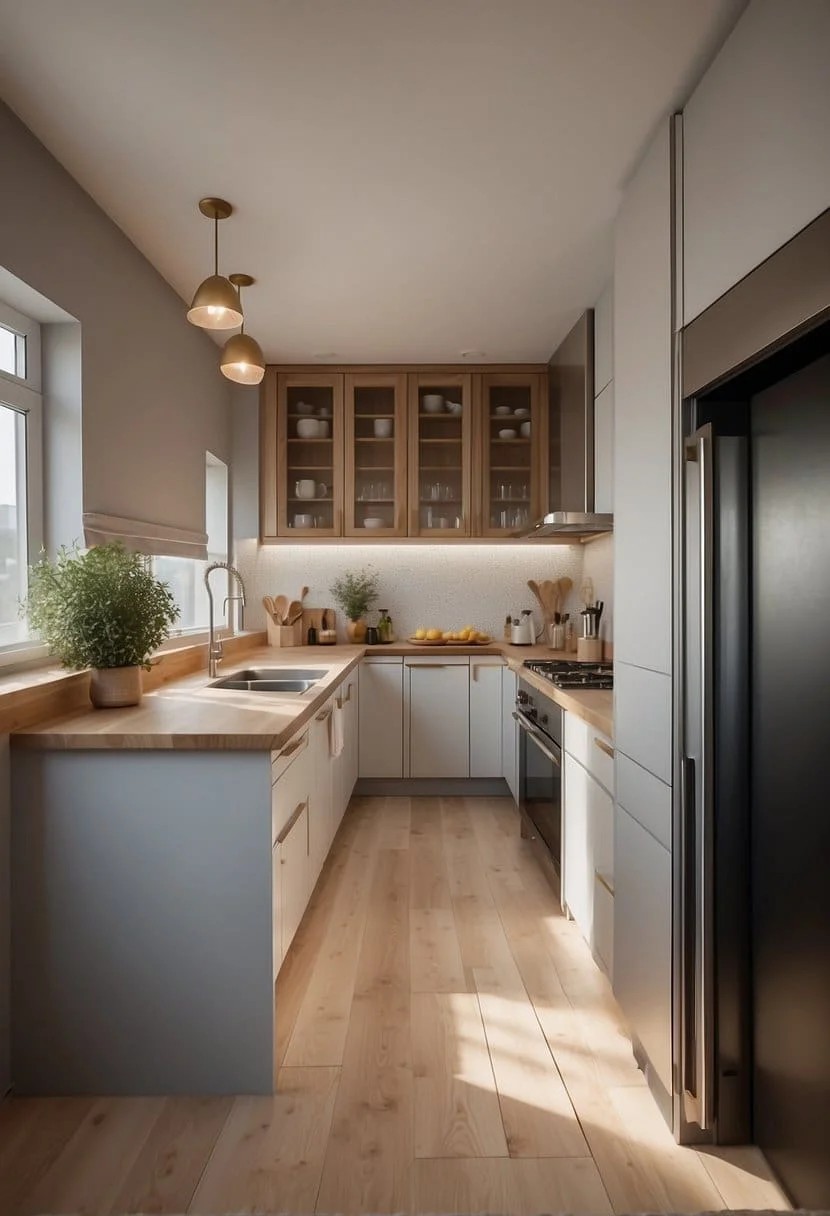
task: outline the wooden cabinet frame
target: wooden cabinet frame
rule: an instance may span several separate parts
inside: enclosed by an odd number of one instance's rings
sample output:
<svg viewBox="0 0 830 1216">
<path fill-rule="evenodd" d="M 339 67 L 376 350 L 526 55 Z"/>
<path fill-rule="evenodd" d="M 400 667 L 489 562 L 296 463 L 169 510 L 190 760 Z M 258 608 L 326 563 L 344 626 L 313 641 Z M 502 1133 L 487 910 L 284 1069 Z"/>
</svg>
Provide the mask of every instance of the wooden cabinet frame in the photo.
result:
<svg viewBox="0 0 830 1216">
<path fill-rule="evenodd" d="M 276 391 L 277 449 L 277 536 L 301 540 L 338 538 L 343 534 L 343 375 L 339 373 L 279 373 L 277 379 Z M 332 510 L 332 526 L 301 529 L 290 526 L 289 493 L 289 443 L 294 441 L 310 444 L 331 444 Z M 291 388 L 322 388 L 332 390 L 331 436 L 328 440 L 299 440 L 289 434 L 288 395 Z M 316 472 L 309 467 L 308 475 L 316 481 Z"/>
<path fill-rule="evenodd" d="M 345 462 L 344 536 L 370 540 L 407 537 L 407 377 L 404 373 L 372 374 L 347 373 L 345 377 Z M 357 390 L 363 388 L 388 388 L 394 391 L 393 425 L 393 470 L 389 475 L 393 493 L 393 523 L 391 527 L 368 530 L 357 523 L 355 508 L 357 472 L 355 455 L 356 451 L 355 399 Z"/>
<path fill-rule="evenodd" d="M 471 373 L 448 373 L 438 369 L 432 371 L 424 370 L 408 376 L 409 452 L 408 476 L 409 488 L 409 536 L 428 540 L 469 538 L 475 535 L 473 512 L 472 471 L 473 436 L 475 424 L 474 379 Z M 421 529 L 420 520 L 422 471 L 420 456 L 420 389 L 433 387 L 440 388 L 459 388 L 463 402 L 461 446 L 461 508 L 462 528 Z"/>
<path fill-rule="evenodd" d="M 546 496 L 544 481 L 548 435 L 546 400 L 546 377 L 542 374 L 484 372 L 476 377 L 478 384 L 476 417 L 478 424 L 475 448 L 478 454 L 476 487 L 477 517 L 476 536 L 497 539 L 510 539 L 517 529 L 510 526 L 505 528 L 491 524 L 490 511 L 493 500 L 490 495 L 492 446 L 491 438 L 490 391 L 495 388 L 528 388 L 530 395 L 530 419 L 529 461 L 527 471 L 517 466 L 516 473 L 526 474 L 529 482 L 528 525 L 543 515 Z M 504 422 L 518 428 L 518 421 L 506 415 Z"/>
</svg>

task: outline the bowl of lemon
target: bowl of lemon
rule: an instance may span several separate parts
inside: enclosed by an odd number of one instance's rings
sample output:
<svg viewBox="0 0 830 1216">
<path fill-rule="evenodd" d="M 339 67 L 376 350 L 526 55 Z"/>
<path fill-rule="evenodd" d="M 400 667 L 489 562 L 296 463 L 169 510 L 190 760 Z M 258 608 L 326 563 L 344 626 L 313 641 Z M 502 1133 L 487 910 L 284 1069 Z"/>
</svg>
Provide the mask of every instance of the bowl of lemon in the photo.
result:
<svg viewBox="0 0 830 1216">
<path fill-rule="evenodd" d="M 429 628 L 419 627 L 409 639 L 412 644 L 427 646 L 458 645 L 485 645 L 491 642 L 491 637 L 488 633 L 483 632 L 472 626 L 466 626 L 459 630 L 445 630 L 433 627 Z"/>
</svg>

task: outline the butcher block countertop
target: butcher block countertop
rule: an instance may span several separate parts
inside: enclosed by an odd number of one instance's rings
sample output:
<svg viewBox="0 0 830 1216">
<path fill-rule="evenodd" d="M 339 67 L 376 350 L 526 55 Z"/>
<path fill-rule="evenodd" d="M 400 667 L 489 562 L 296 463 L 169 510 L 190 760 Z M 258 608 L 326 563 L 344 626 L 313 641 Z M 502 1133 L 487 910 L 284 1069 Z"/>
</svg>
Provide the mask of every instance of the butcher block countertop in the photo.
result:
<svg viewBox="0 0 830 1216">
<path fill-rule="evenodd" d="M 110 710 L 80 709 L 67 715 L 19 730 L 12 735 L 13 747 L 46 750 L 279 750 L 307 723 L 364 656 L 500 656 L 517 672 L 526 658 L 574 658 L 554 653 L 544 647 L 514 647 L 499 640 L 483 646 L 448 645 L 436 647 L 397 643 L 375 647 L 351 645 L 252 649 L 220 664 L 219 679 L 247 667 L 304 667 L 325 669 L 328 674 L 303 696 L 214 689 L 205 670 L 176 679 L 145 695 L 140 706 Z M 523 676 L 570 712 L 574 712 L 611 737 L 613 731 L 612 693 L 601 691 L 561 691 L 529 672 Z"/>
</svg>

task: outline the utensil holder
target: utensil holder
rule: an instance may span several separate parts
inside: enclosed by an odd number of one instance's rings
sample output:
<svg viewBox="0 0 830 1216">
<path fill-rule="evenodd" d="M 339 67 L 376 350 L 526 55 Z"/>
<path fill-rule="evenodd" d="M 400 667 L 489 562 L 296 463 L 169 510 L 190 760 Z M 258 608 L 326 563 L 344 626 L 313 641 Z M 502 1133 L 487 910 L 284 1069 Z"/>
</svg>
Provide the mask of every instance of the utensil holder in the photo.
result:
<svg viewBox="0 0 830 1216">
<path fill-rule="evenodd" d="M 579 637 L 577 641 L 577 659 L 581 661 L 599 662 L 602 661 L 603 647 L 602 639 L 598 637 Z"/>
<path fill-rule="evenodd" d="M 266 625 L 268 645 L 275 647 L 290 647 L 302 645 L 302 624 L 300 620 L 291 625 L 277 625 L 270 616 L 266 616 Z"/>
</svg>

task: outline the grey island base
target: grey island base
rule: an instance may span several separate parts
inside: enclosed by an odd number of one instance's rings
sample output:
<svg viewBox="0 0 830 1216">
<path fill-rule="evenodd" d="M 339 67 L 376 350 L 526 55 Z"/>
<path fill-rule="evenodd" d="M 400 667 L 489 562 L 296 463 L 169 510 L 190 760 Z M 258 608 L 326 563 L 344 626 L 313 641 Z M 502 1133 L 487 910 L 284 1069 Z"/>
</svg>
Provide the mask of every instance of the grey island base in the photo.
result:
<svg viewBox="0 0 830 1216">
<path fill-rule="evenodd" d="M 12 1042 L 14 1087 L 20 1094 L 195 1094 L 270 1093 L 274 1087 L 275 948 L 273 935 L 271 753 L 20 751 L 16 752 L 13 773 L 13 909 Z"/>
</svg>

